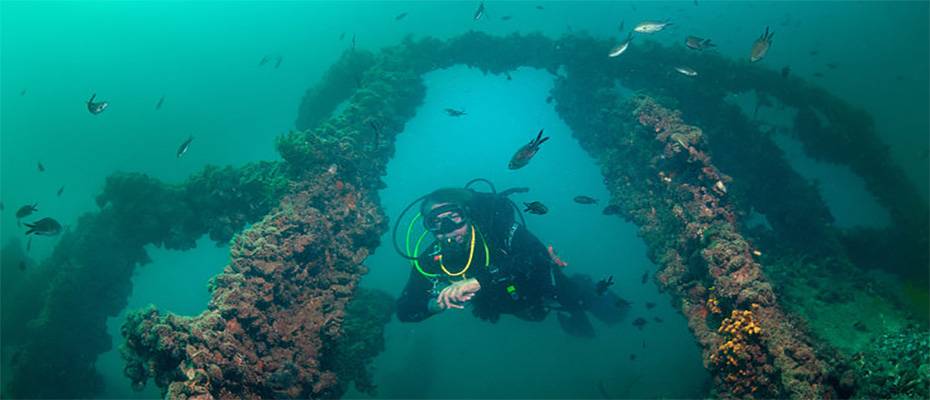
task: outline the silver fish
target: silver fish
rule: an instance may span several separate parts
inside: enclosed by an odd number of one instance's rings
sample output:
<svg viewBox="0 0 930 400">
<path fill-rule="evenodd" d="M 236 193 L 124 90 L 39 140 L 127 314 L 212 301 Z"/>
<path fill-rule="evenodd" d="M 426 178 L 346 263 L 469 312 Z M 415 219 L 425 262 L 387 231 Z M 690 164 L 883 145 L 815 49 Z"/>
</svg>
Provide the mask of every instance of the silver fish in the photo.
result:
<svg viewBox="0 0 930 400">
<path fill-rule="evenodd" d="M 750 58 L 750 62 L 756 62 L 762 59 L 766 54 L 771 44 L 772 36 L 773 38 L 774 33 L 769 31 L 769 27 L 767 26 L 765 31 L 754 43 L 751 50 Z"/>
<path fill-rule="evenodd" d="M 666 21 L 662 22 L 652 21 L 645 21 L 638 24 L 633 30 L 640 33 L 653 33 L 658 32 L 662 30 L 673 23 Z"/>
<path fill-rule="evenodd" d="M 622 54 L 628 49 L 633 37 L 632 31 L 624 41 L 614 48 L 608 53 L 608 57 L 616 57 Z"/>
<path fill-rule="evenodd" d="M 476 21 L 480 20 L 484 15 L 485 10 L 485 6 L 483 2 L 480 2 L 480 3 L 477 9 L 474 14 L 473 19 Z"/>
<path fill-rule="evenodd" d="M 678 72 L 684 75 L 693 77 L 698 75 L 697 71 L 689 67 L 685 66 L 677 66 L 673 68 Z"/>
<path fill-rule="evenodd" d="M 183 156 L 189 149 L 191 143 L 193 139 L 193 138 L 192 134 L 187 140 L 180 145 L 177 151 L 177 158 L 179 158 Z"/>
</svg>

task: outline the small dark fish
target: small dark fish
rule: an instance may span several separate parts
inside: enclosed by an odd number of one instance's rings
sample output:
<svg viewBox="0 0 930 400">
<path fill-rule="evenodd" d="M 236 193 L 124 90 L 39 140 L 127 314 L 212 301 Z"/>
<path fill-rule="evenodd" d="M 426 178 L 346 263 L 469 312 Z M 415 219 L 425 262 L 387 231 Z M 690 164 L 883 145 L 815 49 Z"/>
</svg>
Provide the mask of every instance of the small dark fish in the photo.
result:
<svg viewBox="0 0 930 400">
<path fill-rule="evenodd" d="M 47 236 L 53 236 L 59 234 L 62 228 L 59 222 L 51 218 L 47 217 L 31 223 L 25 223 L 24 225 L 29 229 L 26 233 L 26 235 L 33 234 Z"/>
<path fill-rule="evenodd" d="M 57 194 L 57 195 L 59 198 L 62 194 L 64 190 L 65 186 L 63 185 L 58 189 Z"/>
<path fill-rule="evenodd" d="M 97 115 L 101 113 L 108 107 L 109 103 L 105 101 L 98 102 L 94 102 L 96 96 L 95 92 L 87 102 L 86 105 L 89 112 L 94 115 Z"/>
<path fill-rule="evenodd" d="M 522 203 L 527 207 L 522 211 L 538 215 L 543 215 L 548 212 L 548 208 L 542 203 L 538 201 L 534 201 L 530 203 Z"/>
<path fill-rule="evenodd" d="M 575 196 L 573 200 L 577 203 L 582 204 L 588 205 L 591 204 L 596 204 L 598 200 L 591 197 L 582 195 L 578 195 L 580 196 Z"/>
<path fill-rule="evenodd" d="M 920 152 L 919 157 L 921 159 L 928 160 L 926 159 L 930 158 L 930 149 L 925 149 Z M 0 211 L 2 211 L 2 203 L 0 203 Z"/>
<path fill-rule="evenodd" d="M 641 317 L 639 317 L 634 320 L 632 324 L 640 330 L 642 330 L 647 323 L 647 320 Z"/>
<path fill-rule="evenodd" d="M 622 32 L 623 32 L 625 23 L 625 20 L 622 20 L 618 28 L 619 31 Z"/>
<path fill-rule="evenodd" d="M 179 158 L 183 156 L 189 149 L 191 143 L 193 139 L 193 135 L 190 135 L 189 138 L 180 145 L 177 151 L 177 158 Z"/>
<path fill-rule="evenodd" d="M 816 72 L 812 75 L 815 77 L 819 78 L 823 78 L 824 76 L 824 74 L 820 72 Z"/>
<path fill-rule="evenodd" d="M 352 39 L 352 44 L 351 49 L 354 51 L 356 47 L 356 34 L 353 34 Z"/>
<path fill-rule="evenodd" d="M 407 12 L 402 12 L 395 17 L 395 21 L 399 21 L 405 18 L 408 14 Z"/>
<path fill-rule="evenodd" d="M 622 208 L 618 205 L 608 205 L 601 212 L 605 215 L 614 215 L 619 214 L 622 212 Z"/>
<path fill-rule="evenodd" d="M 512 76 L 508 73 L 510 72 L 505 72 L 505 76 L 508 81 L 512 80 Z"/>
<path fill-rule="evenodd" d="M 276 69 L 278 69 L 280 66 L 283 60 L 283 57 L 279 55 L 279 56 L 276 57 L 276 61 L 274 67 Z"/>
<path fill-rule="evenodd" d="M 162 106 L 165 99 L 165 97 L 163 94 L 158 101 L 155 106 L 155 110 L 160 110 Z"/>
<path fill-rule="evenodd" d="M 24 272 L 27 266 L 25 261 L 23 260 L 22 259 L 19 263 L 19 269 Z"/>
<path fill-rule="evenodd" d="M 537 5 L 534 7 L 538 10 L 544 10 L 544 7 L 541 5 Z"/>
<path fill-rule="evenodd" d="M 829 69 L 833 70 L 837 68 L 839 66 L 835 63 L 827 63 L 826 65 Z"/>
<path fill-rule="evenodd" d="M 29 252 L 31 249 L 32 237 L 31 235 L 27 241 L 26 250 L 26 252 Z"/>
<path fill-rule="evenodd" d="M 463 111 L 450 108 L 445 108 L 444 110 L 449 116 L 456 117 L 466 115 L 466 112 Z"/>
<path fill-rule="evenodd" d="M 694 36 L 688 36 L 685 43 L 687 47 L 696 50 L 704 50 L 711 47 L 716 47 L 716 44 L 711 43 L 711 39 L 706 39 Z"/>
<path fill-rule="evenodd" d="M 541 129 L 538 133 L 537 137 L 532 140 L 527 144 L 521 147 L 513 156 L 508 165 L 509 169 L 514 170 L 526 166 L 533 157 L 539 151 L 540 145 L 549 139 L 549 137 L 542 138 L 544 129 Z"/>
<path fill-rule="evenodd" d="M 551 95 L 546 98 L 546 102 L 547 104 L 551 104 L 553 100 L 553 95 L 552 97 Z"/>
<path fill-rule="evenodd" d="M 662 323 L 665 321 L 661 318 L 659 317 L 655 317 L 653 318 L 654 322 L 658 323 Z"/>
<path fill-rule="evenodd" d="M 693 2 L 694 6 L 698 6 L 698 0 L 694 0 Z"/>
<path fill-rule="evenodd" d="M 641 279 L 641 283 L 644 284 L 647 282 L 649 276 L 649 272 L 647 271 L 642 275 Z"/>
<path fill-rule="evenodd" d="M 781 77 L 783 78 L 787 78 L 789 75 L 791 70 L 789 66 L 786 66 L 781 69 Z"/>
<path fill-rule="evenodd" d="M 646 348 L 646 342 L 644 339 L 642 342 L 642 348 Z"/>
<path fill-rule="evenodd" d="M 508 21 L 512 19 L 512 16 L 506 15 L 504 16 L 502 16 L 501 19 L 503 21 Z"/>
<path fill-rule="evenodd" d="M 608 277 L 601 280 L 597 282 L 595 287 L 595 291 L 597 295 L 602 296 L 608 289 L 608 288 L 614 284 L 613 277 L 612 275 L 608 276 Z"/>
<path fill-rule="evenodd" d="M 852 325 L 857 330 L 861 332 L 867 332 L 869 331 L 867 326 L 861 321 L 858 321 Z"/>
<path fill-rule="evenodd" d="M 17 219 L 21 219 L 30 215 L 34 212 L 38 211 L 37 207 L 37 203 L 32 205 L 25 205 L 18 209 L 15 215 Z"/>
<path fill-rule="evenodd" d="M 647 302 L 646 301 L 645 306 L 647 309 L 651 309 L 655 307 L 656 305 L 655 303 L 651 302 Z"/>
<path fill-rule="evenodd" d="M 270 57 L 266 55 L 262 57 L 258 65 L 260 66 L 264 66 L 266 64 L 270 61 Z"/>
<path fill-rule="evenodd" d="M 637 359 L 637 355 L 632 353 L 629 356 L 629 360 L 631 361 L 635 361 Z"/>
<path fill-rule="evenodd" d="M 814 49 L 814 50 L 809 51 L 809 55 L 811 56 L 815 56 L 819 54 L 819 50 Z"/>
<path fill-rule="evenodd" d="M 37 168 L 38 172 L 44 172 L 45 170 L 45 169 L 44 165 L 40 162 L 37 163 Z"/>
<path fill-rule="evenodd" d="M 25 96 L 27 92 L 27 91 L 28 90 L 24 89 L 20 92 L 20 96 Z"/>
<path fill-rule="evenodd" d="M 485 11 L 485 7 L 484 2 L 480 2 L 480 3 L 477 9 L 474 14 L 473 19 L 476 21 L 480 20 L 484 15 Z"/>
</svg>

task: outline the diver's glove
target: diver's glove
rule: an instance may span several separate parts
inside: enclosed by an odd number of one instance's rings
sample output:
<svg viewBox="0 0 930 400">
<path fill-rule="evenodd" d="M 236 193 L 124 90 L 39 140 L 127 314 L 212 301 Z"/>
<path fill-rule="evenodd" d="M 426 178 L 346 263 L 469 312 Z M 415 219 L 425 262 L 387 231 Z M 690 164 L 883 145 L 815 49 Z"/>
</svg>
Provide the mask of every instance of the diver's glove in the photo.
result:
<svg viewBox="0 0 930 400">
<path fill-rule="evenodd" d="M 438 304 L 442 308 L 464 308 L 463 304 L 471 299 L 481 288 L 480 282 L 474 278 L 470 278 L 465 280 L 454 283 L 442 289 L 437 299 Z"/>
</svg>

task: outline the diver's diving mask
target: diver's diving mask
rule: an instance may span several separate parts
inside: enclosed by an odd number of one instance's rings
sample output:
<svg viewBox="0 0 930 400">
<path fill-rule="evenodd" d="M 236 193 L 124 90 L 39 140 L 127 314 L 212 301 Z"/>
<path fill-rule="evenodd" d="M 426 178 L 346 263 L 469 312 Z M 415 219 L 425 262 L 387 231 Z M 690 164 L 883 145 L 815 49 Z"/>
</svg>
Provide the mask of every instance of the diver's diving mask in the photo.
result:
<svg viewBox="0 0 930 400">
<path fill-rule="evenodd" d="M 446 204 L 430 211 L 423 219 L 425 228 L 435 235 L 438 234 L 447 234 L 459 229 L 467 223 L 464 212 L 460 206 L 453 204 Z"/>
</svg>

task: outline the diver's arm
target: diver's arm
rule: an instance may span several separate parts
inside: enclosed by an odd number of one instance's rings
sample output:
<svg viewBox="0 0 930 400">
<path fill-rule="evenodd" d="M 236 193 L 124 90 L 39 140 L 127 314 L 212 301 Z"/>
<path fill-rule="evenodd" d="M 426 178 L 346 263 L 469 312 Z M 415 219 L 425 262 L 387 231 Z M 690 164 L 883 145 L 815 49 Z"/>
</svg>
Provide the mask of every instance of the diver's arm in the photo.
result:
<svg viewBox="0 0 930 400">
<path fill-rule="evenodd" d="M 433 286 L 431 282 L 420 274 L 415 270 L 413 270 L 403 291 L 400 297 L 397 301 L 397 313 L 398 319 L 402 322 L 419 322 L 443 310 L 437 304 L 436 297 L 431 294 Z"/>
</svg>

